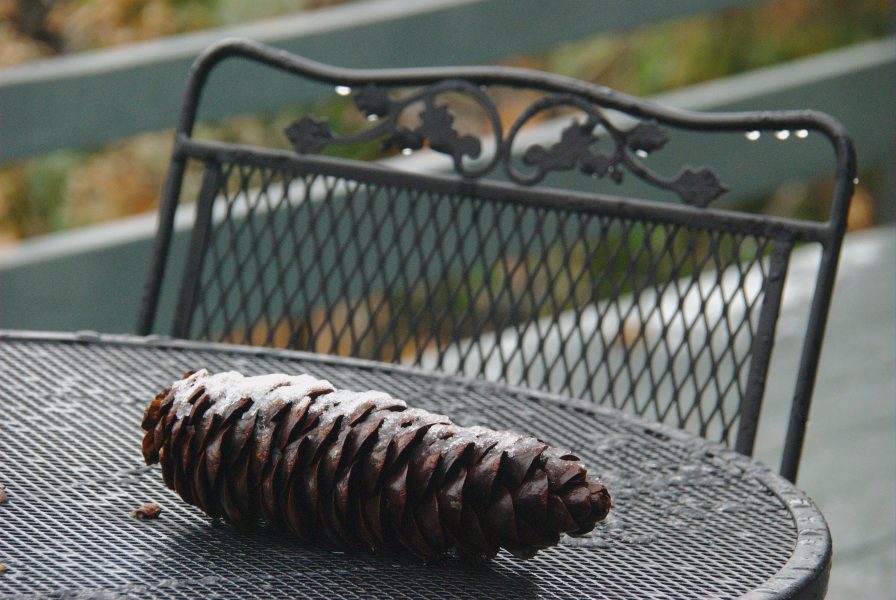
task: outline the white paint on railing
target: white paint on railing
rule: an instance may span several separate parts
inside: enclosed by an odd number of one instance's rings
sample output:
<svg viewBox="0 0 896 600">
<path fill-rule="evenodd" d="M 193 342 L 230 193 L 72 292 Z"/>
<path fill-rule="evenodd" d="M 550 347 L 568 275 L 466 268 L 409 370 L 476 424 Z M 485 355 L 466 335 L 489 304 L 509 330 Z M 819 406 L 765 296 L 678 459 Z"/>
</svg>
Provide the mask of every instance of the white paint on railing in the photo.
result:
<svg viewBox="0 0 896 600">
<path fill-rule="evenodd" d="M 896 61 L 896 36 L 857 44 L 853 46 L 747 72 L 658 94 L 653 99 L 659 103 L 690 110 L 705 111 L 717 110 L 719 106 L 748 104 L 755 104 L 758 96 L 767 95 L 832 80 L 859 71 L 866 71 L 881 68 L 892 68 Z"/>
<path fill-rule="evenodd" d="M 578 313 L 572 310 L 472 339 L 467 339 L 445 349 L 442 367 L 450 372 L 457 371 L 472 376 L 481 374 L 494 381 L 505 379 L 514 384 L 539 382 L 545 377 L 545 365 L 553 365 L 559 356 L 568 364 L 575 364 L 583 354 L 592 356 L 591 366 L 598 372 L 592 384 L 596 389 L 608 385 L 608 375 L 627 352 L 636 355 L 630 362 L 649 361 L 656 373 L 663 373 L 671 363 L 675 380 L 681 381 L 688 377 L 694 364 L 690 362 L 687 349 L 679 351 L 684 345 L 694 349 L 708 347 L 718 355 L 729 347 L 726 325 L 714 326 L 725 318 L 734 325 L 743 321 L 762 290 L 763 276 L 757 264 L 748 269 L 733 267 L 720 272 L 708 271 L 696 278 L 672 281 L 660 292 L 654 289 L 582 307 Z M 736 355 L 744 356 L 748 350 L 749 335 L 737 335 Z M 430 350 L 422 358 L 423 366 L 434 367 L 439 356 Z M 753 327 L 758 321 L 758 305 L 752 316 Z M 609 368 L 597 368 L 601 362 L 608 362 Z M 563 368 L 558 368 L 555 376 L 565 375 Z M 566 383 L 557 380 L 557 392 Z M 504 370 L 502 364 L 509 358 L 509 368 Z"/>
<path fill-rule="evenodd" d="M 372 24 L 397 20 L 479 2 L 482 0 L 432 0 L 408 2 L 404 0 L 376 0 L 345 4 L 255 21 L 251 23 L 210 30 L 204 30 L 146 41 L 129 43 L 120 47 L 80 52 L 72 55 L 38 59 L 0 69 L 0 87 L 43 81 L 54 78 L 67 79 L 75 73 L 82 77 L 131 69 L 172 60 L 193 59 L 213 44 L 228 38 L 247 38 L 275 45 L 282 42 L 313 34 L 320 34 Z"/>
</svg>

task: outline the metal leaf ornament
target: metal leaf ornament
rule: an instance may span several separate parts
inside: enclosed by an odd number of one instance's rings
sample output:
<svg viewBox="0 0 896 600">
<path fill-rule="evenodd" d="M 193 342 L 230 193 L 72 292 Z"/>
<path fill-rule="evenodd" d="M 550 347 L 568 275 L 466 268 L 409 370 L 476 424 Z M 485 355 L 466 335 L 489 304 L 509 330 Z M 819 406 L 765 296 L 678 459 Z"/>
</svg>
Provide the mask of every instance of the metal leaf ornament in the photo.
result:
<svg viewBox="0 0 896 600">
<path fill-rule="evenodd" d="M 420 113 L 421 125 L 417 132 L 429 140 L 430 147 L 434 150 L 452 156 L 457 162 L 464 156 L 476 159 L 481 154 L 481 143 L 478 138 L 470 135 L 460 136 L 454 127 L 454 118 L 448 107 L 443 105 L 438 106 L 430 105 Z"/>
<path fill-rule="evenodd" d="M 631 150 L 649 153 L 660 149 L 667 143 L 669 138 L 663 129 L 654 121 L 646 121 L 641 123 L 626 133 L 626 141 L 627 145 Z"/>
<path fill-rule="evenodd" d="M 319 120 L 307 115 L 301 118 L 286 128 L 285 133 L 297 152 L 302 153 L 317 153 L 333 142 L 334 136 L 327 120 L 323 119 Z"/>
<path fill-rule="evenodd" d="M 392 107 L 392 100 L 384 88 L 372 84 L 368 84 L 363 87 L 355 94 L 354 100 L 355 105 L 361 113 L 368 117 L 375 117 L 380 118 L 390 114 Z"/>
<path fill-rule="evenodd" d="M 418 130 L 414 130 L 407 128 L 397 128 L 391 137 L 385 140 L 382 145 L 384 150 L 392 148 L 400 150 L 418 150 L 422 148 L 425 142 L 425 138 Z"/>
<path fill-rule="evenodd" d="M 573 168 L 581 161 L 590 166 L 595 157 L 589 147 L 597 140 L 597 136 L 593 134 L 594 124 L 589 122 L 584 124 L 574 121 L 570 125 L 563 129 L 560 140 L 548 148 L 540 145 L 534 145 L 526 150 L 523 156 L 524 163 L 531 166 L 537 166 L 541 171 L 568 170 Z"/>
<path fill-rule="evenodd" d="M 337 391 L 330 383 L 307 375 L 291 376 L 279 374 L 247 378 L 236 372 L 211 374 L 201 369 L 161 391 L 147 407 L 142 424 L 145 431 L 142 448 L 146 464 L 161 463 L 163 479 L 184 501 L 242 528 L 261 522 L 306 542 L 320 541 L 348 549 L 403 550 L 428 558 L 451 552 L 475 562 L 491 558 L 503 547 L 519 558 L 530 558 L 539 550 L 558 543 L 561 533 L 585 534 L 607 515 L 612 502 L 605 486 L 587 479 L 587 471 L 574 455 L 552 448 L 532 437 L 480 427 L 460 427 L 441 415 L 413 408 L 383 392 Z"/>
<path fill-rule="evenodd" d="M 728 187 L 720 181 L 717 175 L 711 170 L 707 168 L 698 169 L 685 168 L 671 184 L 672 189 L 677 192 L 684 202 L 695 206 L 704 207 L 727 191 Z"/>
</svg>

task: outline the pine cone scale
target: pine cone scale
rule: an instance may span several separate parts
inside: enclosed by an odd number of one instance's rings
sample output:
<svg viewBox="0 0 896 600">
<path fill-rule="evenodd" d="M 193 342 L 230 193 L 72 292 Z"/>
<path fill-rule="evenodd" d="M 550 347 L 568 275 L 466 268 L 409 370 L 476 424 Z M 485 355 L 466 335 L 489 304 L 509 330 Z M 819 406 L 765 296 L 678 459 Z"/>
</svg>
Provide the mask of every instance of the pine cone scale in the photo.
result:
<svg viewBox="0 0 896 600">
<path fill-rule="evenodd" d="M 211 412 L 206 412 L 199 424 L 190 447 L 190 453 L 195 456 L 201 458 L 204 454 L 204 448 L 206 447 L 209 436 L 214 434 L 220 424 L 220 417 Z"/>
<path fill-rule="evenodd" d="M 352 531 L 359 527 L 354 516 L 358 513 L 350 511 L 349 506 L 352 499 L 358 495 L 352 492 L 357 482 L 353 482 L 356 463 L 352 463 L 346 469 L 336 483 L 335 487 L 334 502 L 333 506 L 335 519 L 341 524 L 344 530 Z M 355 540 L 351 540 L 353 544 Z"/>
<path fill-rule="evenodd" d="M 272 500 L 266 492 L 266 482 L 265 473 L 261 474 L 257 480 L 253 480 L 250 474 L 253 463 L 251 453 L 245 452 L 237 461 L 228 472 L 231 491 L 239 514 L 239 521 L 247 527 L 260 515 L 274 527 L 278 525 L 275 508 L 269 508 L 268 503 Z"/>
<path fill-rule="evenodd" d="M 470 503 L 464 503 L 462 511 L 462 520 L 463 524 L 462 537 L 465 543 L 460 548 L 466 558 L 475 558 L 481 556 L 494 556 L 498 550 L 498 545 L 487 537 L 481 525 L 479 516 Z"/>
<path fill-rule="evenodd" d="M 377 493 L 357 500 L 360 518 L 358 522 L 362 538 L 369 548 L 386 548 L 387 546 L 383 533 L 381 509 L 382 503 L 382 498 L 381 493 Z"/>
<path fill-rule="evenodd" d="M 517 489 L 514 499 L 514 503 L 518 508 L 518 513 L 528 515 L 535 522 L 543 522 L 546 515 L 549 491 L 549 485 L 547 476 L 543 470 L 534 470 L 527 478 Z"/>
<path fill-rule="evenodd" d="M 422 533 L 416 518 L 414 510 L 406 510 L 402 520 L 395 524 L 395 530 L 398 535 L 398 541 L 408 550 L 422 556 L 430 556 L 437 555 L 440 553 L 434 551 L 427 542 Z"/>
<path fill-rule="evenodd" d="M 459 538 L 457 532 L 461 527 L 461 519 L 463 503 L 463 489 L 466 478 L 467 470 L 463 467 L 455 469 L 450 477 L 446 478 L 444 484 L 438 488 L 437 496 L 442 523 L 446 526 L 446 530 L 451 531 L 454 538 Z"/>
<path fill-rule="evenodd" d="M 421 532 L 427 543 L 428 547 L 435 550 L 435 554 L 443 554 L 446 550 L 448 543 L 446 539 L 447 535 L 442 526 L 438 500 L 434 492 L 429 492 L 413 512 Z"/>
<path fill-rule="evenodd" d="M 583 533 L 591 530 L 610 508 L 610 497 L 603 485 L 586 480 L 586 471 L 573 455 L 553 449 L 535 438 L 476 427 L 459 427 L 443 416 L 412 408 L 384 393 L 336 391 L 329 383 L 306 376 L 272 375 L 246 378 L 234 373 L 210 375 L 205 370 L 190 374 L 153 398 L 144 414 L 142 451 L 147 464 L 161 463 L 164 481 L 186 501 L 237 526 L 249 526 L 260 520 L 306 541 L 325 539 L 335 546 L 380 550 L 403 549 L 422 556 L 436 556 L 453 551 L 466 558 L 480 560 L 494 556 L 501 546 L 522 559 L 558 542 L 560 533 Z"/>
<path fill-rule="evenodd" d="M 483 456 L 468 475 L 468 480 L 465 497 L 469 501 L 473 503 L 478 507 L 484 508 L 487 505 L 492 493 L 492 486 L 500 468 L 501 454 L 492 452 Z"/>
<path fill-rule="evenodd" d="M 220 487 L 218 484 L 218 476 L 221 466 L 221 454 L 220 450 L 226 430 L 219 430 L 206 448 L 204 453 L 205 465 L 205 482 L 209 491 L 216 491 Z M 221 509 L 217 497 L 210 493 L 210 496 L 214 499 L 217 509 L 212 516 L 220 516 Z M 205 504 L 203 508 L 209 505 Z"/>
<path fill-rule="evenodd" d="M 393 531 L 400 531 L 400 525 L 404 519 L 404 514 L 405 502 L 407 498 L 407 476 L 409 467 L 407 463 L 403 463 L 386 479 L 384 493 L 385 491 L 384 505 L 387 521 Z"/>
<path fill-rule="evenodd" d="M 574 531 L 578 529 L 579 525 L 572 516 L 563 501 L 557 495 L 549 495 L 548 506 L 547 524 L 553 529 L 561 531 Z"/>
<path fill-rule="evenodd" d="M 499 545 L 506 547 L 513 544 L 519 538 L 516 527 L 516 512 L 510 494 L 504 486 L 497 486 L 495 497 L 485 510 L 486 519 L 490 529 L 494 534 Z"/>
<path fill-rule="evenodd" d="M 410 494 L 415 498 L 422 498 L 425 494 L 434 476 L 437 466 L 442 458 L 440 454 L 432 450 L 432 446 L 426 445 L 425 441 L 419 445 L 414 457 L 409 462 L 412 467 L 410 474 L 408 485 Z"/>
<path fill-rule="evenodd" d="M 301 491 L 295 483 L 291 481 L 288 485 L 287 505 L 294 508 L 286 513 L 287 523 L 290 531 L 295 537 L 301 541 L 308 541 L 310 538 L 310 527 L 303 516 L 301 509 L 303 504 Z"/>
<path fill-rule="evenodd" d="M 201 506 L 212 506 L 213 500 L 213 491 L 207 480 L 207 460 L 205 452 L 201 452 L 193 474 L 193 486 L 197 499 L 197 504 Z"/>
</svg>

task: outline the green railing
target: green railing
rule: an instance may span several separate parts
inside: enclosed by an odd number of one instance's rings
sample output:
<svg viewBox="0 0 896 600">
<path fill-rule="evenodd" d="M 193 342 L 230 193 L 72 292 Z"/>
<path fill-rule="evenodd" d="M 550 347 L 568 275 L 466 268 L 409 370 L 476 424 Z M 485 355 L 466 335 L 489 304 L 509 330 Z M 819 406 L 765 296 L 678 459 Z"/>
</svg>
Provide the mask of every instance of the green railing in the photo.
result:
<svg viewBox="0 0 896 600">
<path fill-rule="evenodd" d="M 546 2 L 535 0 L 436 0 L 424 1 L 374 0 L 234 28 L 196 33 L 0 70 L 0 163 L 58 149 L 85 146 L 174 125 L 189 64 L 204 47 L 224 37 L 245 36 L 332 64 L 363 67 L 485 63 L 514 54 L 540 52 L 560 43 L 691 14 L 759 3 L 745 0 L 695 0 L 676 2 L 604 1 L 597 12 L 592 4 L 573 0 Z M 155 214 L 147 215 L 29 240 L 0 253 L 0 328 L 132 330 L 155 227 Z M 861 166 L 891 165 L 896 137 L 896 111 L 892 110 L 896 85 L 896 38 L 887 38 L 663 94 L 657 100 L 683 108 L 706 110 L 813 108 L 835 114 L 855 137 Z M 203 117 L 261 111 L 314 98 L 318 90 L 256 85 L 258 75 L 236 61 L 210 90 Z M 750 185 L 759 192 L 782 174 L 771 168 L 750 174 Z M 720 147 L 717 159 L 721 166 L 744 158 Z M 806 176 L 831 157 L 821 154 L 804 163 Z M 188 210 L 178 216 L 184 228 L 189 227 L 190 216 Z M 161 314 L 168 314 L 172 297 L 164 296 Z M 183 234 L 175 242 L 175 253 L 184 251 Z M 160 333 L 168 330 L 168 322 L 157 324 Z"/>
</svg>

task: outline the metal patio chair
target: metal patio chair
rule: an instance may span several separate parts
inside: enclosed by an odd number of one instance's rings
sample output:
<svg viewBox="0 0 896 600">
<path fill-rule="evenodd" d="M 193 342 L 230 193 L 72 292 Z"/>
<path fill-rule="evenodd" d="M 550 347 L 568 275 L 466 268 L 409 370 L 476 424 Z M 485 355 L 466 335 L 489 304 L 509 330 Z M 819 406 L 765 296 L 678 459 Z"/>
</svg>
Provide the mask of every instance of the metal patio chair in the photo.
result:
<svg viewBox="0 0 896 600">
<path fill-rule="evenodd" d="M 195 214 L 171 334 L 178 337 L 291 348 L 403 363 L 576 397 L 637 413 L 726 443 L 744 454 L 752 453 L 789 259 L 795 244 L 818 244 L 821 254 L 795 386 L 781 474 L 795 478 L 856 166 L 852 144 L 842 126 L 828 115 L 807 111 L 697 114 L 663 107 L 592 84 L 534 71 L 494 67 L 351 71 L 327 66 L 247 41 L 233 40 L 211 47 L 191 70 L 162 204 L 160 224 L 138 327 L 140 334 L 152 332 L 174 232 L 175 209 L 181 199 L 195 198 Z M 215 66 L 230 58 L 244 59 L 296 77 L 296 85 L 325 85 L 346 115 L 343 132 L 315 114 L 302 114 L 283 131 L 291 149 L 262 148 L 197 139 L 193 134 L 200 97 Z M 734 211 L 728 187 L 752 185 L 751 169 L 768 169 L 784 177 L 797 168 L 800 144 L 824 145 L 834 182 L 829 214 L 822 222 Z M 741 144 L 740 159 L 710 168 L 689 166 L 696 160 L 713 160 L 718 142 Z M 346 158 L 345 148 L 415 156 L 372 161 Z M 201 185 L 183 183 L 194 165 L 201 169 Z M 787 146 L 783 160 L 769 163 L 769 151 Z"/>
</svg>

